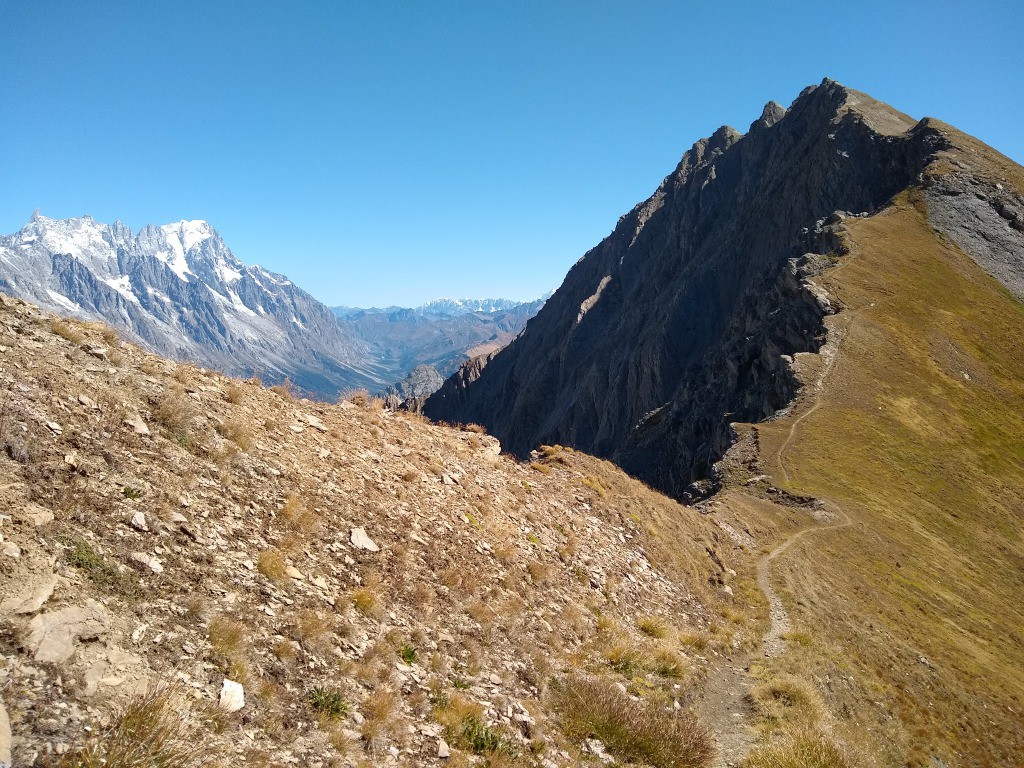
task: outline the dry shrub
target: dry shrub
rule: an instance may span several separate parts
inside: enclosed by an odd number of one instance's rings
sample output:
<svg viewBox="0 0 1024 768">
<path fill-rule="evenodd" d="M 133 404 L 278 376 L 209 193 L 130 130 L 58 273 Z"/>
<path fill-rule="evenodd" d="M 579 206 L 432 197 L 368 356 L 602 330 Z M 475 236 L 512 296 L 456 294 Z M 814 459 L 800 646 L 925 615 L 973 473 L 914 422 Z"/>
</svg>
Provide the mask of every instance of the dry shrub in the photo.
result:
<svg viewBox="0 0 1024 768">
<path fill-rule="evenodd" d="M 184 385 L 191 384 L 198 375 L 198 369 L 193 365 L 186 363 L 180 363 L 174 368 L 173 378 L 180 383 Z"/>
<path fill-rule="evenodd" d="M 314 643 L 319 640 L 333 628 L 333 617 L 321 614 L 311 609 L 306 609 L 299 612 L 296 618 L 293 634 L 294 638 L 305 644 Z"/>
<path fill-rule="evenodd" d="M 159 358 L 153 357 L 147 357 L 139 366 L 141 371 L 150 376 L 155 376 L 164 372 L 164 364 Z"/>
<path fill-rule="evenodd" d="M 487 432 L 486 428 L 479 424 L 474 423 L 464 424 L 462 428 L 465 431 L 474 433 L 479 434 L 486 434 Z"/>
<path fill-rule="evenodd" d="M 852 768 L 856 763 L 847 752 L 828 740 L 821 734 L 806 730 L 797 733 L 781 743 L 756 747 L 748 755 L 742 764 L 744 768 Z"/>
<path fill-rule="evenodd" d="M 263 552 L 258 556 L 257 567 L 258 571 L 265 576 L 273 581 L 281 581 L 285 579 L 286 573 L 286 565 L 285 560 L 281 552 L 275 549 L 271 549 Z"/>
<path fill-rule="evenodd" d="M 651 666 L 649 657 L 642 647 L 624 640 L 615 643 L 605 650 L 604 657 L 611 668 L 628 677 L 643 671 Z"/>
<path fill-rule="evenodd" d="M 227 402 L 234 404 L 239 404 L 244 400 L 245 388 L 237 383 L 232 382 L 226 387 L 225 396 Z"/>
<path fill-rule="evenodd" d="M 58 318 L 52 318 L 49 323 L 50 330 L 55 334 L 74 344 L 80 344 L 85 340 L 85 336 L 79 330 L 68 323 Z"/>
<path fill-rule="evenodd" d="M 528 562 L 527 567 L 531 579 L 536 585 L 541 585 L 547 582 L 550 576 L 549 568 L 543 563 L 537 560 Z"/>
<path fill-rule="evenodd" d="M 398 694 L 390 688 L 379 687 L 364 698 L 361 707 L 361 712 L 364 718 L 360 731 L 363 739 L 368 749 L 373 750 L 379 746 L 381 741 L 391 735 L 394 730 L 393 715 L 398 703 Z"/>
<path fill-rule="evenodd" d="M 352 598 L 355 609 L 360 613 L 370 618 L 379 619 L 383 614 L 383 606 L 380 598 L 377 592 L 370 587 L 366 586 L 356 589 L 353 593 Z"/>
<path fill-rule="evenodd" d="M 272 651 L 276 658 L 283 662 L 292 660 L 298 655 L 298 650 L 294 642 L 284 638 L 280 638 L 272 647 Z"/>
<path fill-rule="evenodd" d="M 533 470 L 537 471 L 545 475 L 552 475 L 552 469 L 548 466 L 544 464 L 538 462 L 534 462 L 529 465 Z"/>
<path fill-rule="evenodd" d="M 151 768 L 158 766 L 181 768 L 201 768 L 217 765 L 221 758 L 218 749 L 210 742 L 202 723 L 189 708 L 181 685 L 169 687 L 154 687 L 144 695 L 133 700 L 117 715 L 111 725 L 103 729 L 80 747 L 63 755 L 57 763 L 58 768 Z"/>
<path fill-rule="evenodd" d="M 682 678 L 690 668 L 690 664 L 681 656 L 671 649 L 662 647 L 655 650 L 652 659 L 654 671 L 663 677 L 676 678 Z"/>
<path fill-rule="evenodd" d="M 168 437 L 186 447 L 195 442 L 199 413 L 193 400 L 183 393 L 174 391 L 167 391 L 157 402 L 153 410 L 153 415 L 158 424 L 164 429 Z"/>
<path fill-rule="evenodd" d="M 583 478 L 583 485 L 589 488 L 598 494 L 599 497 L 603 499 L 606 497 L 610 487 L 607 483 L 597 476 L 588 475 Z"/>
<path fill-rule="evenodd" d="M 641 618 L 637 623 L 638 629 L 643 633 L 653 638 L 662 639 L 668 635 L 669 629 L 667 622 L 661 617 L 651 616 Z"/>
<path fill-rule="evenodd" d="M 184 603 L 185 612 L 188 617 L 194 621 L 205 621 L 209 611 L 209 607 L 206 599 L 199 595 L 193 594 L 186 599 Z"/>
<path fill-rule="evenodd" d="M 650 702 L 634 701 L 611 681 L 583 676 L 571 676 L 561 681 L 554 689 L 554 705 L 560 716 L 560 724 L 567 735 L 574 740 L 596 737 L 606 744 L 609 750 L 619 759 L 647 763 L 657 768 L 703 768 L 710 765 L 714 750 L 711 734 L 690 711 L 669 709 Z"/>
<path fill-rule="evenodd" d="M 302 532 L 310 532 L 316 527 L 317 519 L 315 514 L 298 494 L 293 493 L 286 500 L 279 514 L 280 518 L 286 527 L 292 530 Z"/>
<path fill-rule="evenodd" d="M 754 686 L 750 693 L 760 716 L 771 724 L 792 723 L 810 726 L 820 718 L 822 707 L 819 695 L 805 682 L 792 676 L 783 676 Z"/>
<path fill-rule="evenodd" d="M 224 659 L 231 659 L 243 649 L 248 633 L 247 625 L 225 616 L 217 616 L 211 620 L 208 629 L 208 638 L 215 653 Z"/>
<path fill-rule="evenodd" d="M 368 391 L 364 389 L 358 389 L 350 391 L 343 392 L 339 398 L 339 400 L 345 400 L 357 406 L 365 408 L 368 405 L 370 397 Z"/>
<path fill-rule="evenodd" d="M 253 431 L 250 423 L 242 418 L 236 417 L 232 417 L 227 419 L 217 427 L 218 433 L 223 437 L 233 442 L 243 451 L 247 452 L 252 448 L 253 435 Z"/>
<path fill-rule="evenodd" d="M 286 400 L 292 400 L 296 399 L 297 393 L 297 387 L 286 377 L 282 383 L 269 387 L 270 391 L 273 392 Z"/>
</svg>

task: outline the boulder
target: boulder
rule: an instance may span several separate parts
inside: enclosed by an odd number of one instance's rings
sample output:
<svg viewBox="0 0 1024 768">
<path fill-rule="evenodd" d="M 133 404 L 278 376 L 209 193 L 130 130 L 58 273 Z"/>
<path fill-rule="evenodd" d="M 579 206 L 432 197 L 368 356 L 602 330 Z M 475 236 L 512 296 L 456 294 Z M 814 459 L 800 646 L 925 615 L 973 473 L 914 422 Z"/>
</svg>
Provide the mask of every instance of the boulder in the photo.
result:
<svg viewBox="0 0 1024 768">
<path fill-rule="evenodd" d="M 357 548 L 372 552 L 379 552 L 379 546 L 369 537 L 364 528 L 358 527 L 352 529 L 350 533 L 350 540 L 353 546 Z"/>
<path fill-rule="evenodd" d="M 66 661 L 74 655 L 77 642 L 94 639 L 107 632 L 110 626 L 110 619 L 104 607 L 96 601 L 91 599 L 81 606 L 71 606 L 55 611 L 46 612 L 33 618 L 29 625 L 29 636 L 26 644 L 29 651 L 37 661 L 55 663 Z"/>
<path fill-rule="evenodd" d="M 220 708 L 226 712 L 230 713 L 235 712 L 243 708 L 245 704 L 244 690 L 242 684 L 225 678 L 222 684 L 219 701 Z"/>
</svg>

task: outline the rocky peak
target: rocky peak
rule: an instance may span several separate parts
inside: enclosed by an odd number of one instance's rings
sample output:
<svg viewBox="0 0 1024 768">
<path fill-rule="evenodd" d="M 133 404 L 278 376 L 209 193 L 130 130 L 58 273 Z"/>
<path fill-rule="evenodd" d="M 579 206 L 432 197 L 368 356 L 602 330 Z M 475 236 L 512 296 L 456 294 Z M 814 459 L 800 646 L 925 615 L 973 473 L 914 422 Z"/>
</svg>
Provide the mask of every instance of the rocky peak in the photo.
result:
<svg viewBox="0 0 1024 768">
<path fill-rule="evenodd" d="M 946 141 L 938 132 L 865 95 L 828 79 L 803 91 L 787 111 L 770 103 L 745 137 L 727 126 L 694 144 L 654 195 L 620 220 L 612 234 L 577 262 L 558 291 L 519 338 L 483 367 L 451 379 L 426 403 L 425 414 L 450 422 L 481 422 L 510 450 L 522 456 L 539 444 L 567 444 L 610 458 L 655 486 L 681 497 L 691 481 L 707 473 L 730 441 L 729 420 L 762 420 L 785 406 L 798 387 L 785 361 L 796 352 L 816 350 L 822 341 L 824 307 L 802 286 L 807 275 L 790 264 L 809 252 L 829 253 L 839 241 L 827 226 L 837 212 L 870 213 L 914 182 Z"/>
</svg>

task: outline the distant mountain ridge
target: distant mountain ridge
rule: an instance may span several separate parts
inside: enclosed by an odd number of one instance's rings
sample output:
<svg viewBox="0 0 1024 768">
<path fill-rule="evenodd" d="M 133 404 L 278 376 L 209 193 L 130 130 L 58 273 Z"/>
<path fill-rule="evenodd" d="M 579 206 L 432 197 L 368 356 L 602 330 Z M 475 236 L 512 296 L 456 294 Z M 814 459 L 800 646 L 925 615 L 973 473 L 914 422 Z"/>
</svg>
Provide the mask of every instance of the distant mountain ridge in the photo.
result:
<svg viewBox="0 0 1024 768">
<path fill-rule="evenodd" d="M 402 307 L 370 308 L 331 307 L 342 326 L 370 349 L 375 362 L 389 373 L 390 381 L 397 383 L 417 368 L 428 366 L 444 377 L 451 375 L 462 363 L 478 355 L 498 351 L 517 336 L 550 296 L 550 292 L 530 303 L 504 299 L 436 299 L 414 308 Z M 434 382 L 436 378 L 419 373 L 419 383 Z M 419 385 L 416 389 L 417 396 L 428 394 Z M 396 388 L 404 392 L 404 385 Z"/>
<path fill-rule="evenodd" d="M 201 220 L 143 227 L 137 234 L 119 221 L 109 225 L 97 222 L 90 216 L 57 220 L 36 213 L 20 231 L 0 238 L 0 291 L 32 301 L 54 311 L 107 322 L 132 339 L 161 354 L 192 361 L 236 375 L 257 375 L 273 383 L 288 378 L 301 388 L 321 396 L 332 396 L 342 389 L 377 386 L 390 381 L 378 371 L 365 345 L 345 330 L 326 307 L 284 277 L 257 266 L 246 266 L 232 253 L 212 226 Z"/>
<path fill-rule="evenodd" d="M 545 301 L 522 302 L 506 299 L 436 299 L 416 308 L 327 308 L 284 276 L 238 260 L 208 221 L 195 220 L 145 226 L 136 234 L 119 220 L 108 226 L 88 216 L 65 219 L 48 218 L 37 211 L 20 231 L 0 238 L 0 292 L 26 299 L 53 311 L 110 324 L 132 340 L 160 354 L 242 376 L 256 375 L 273 384 L 287 379 L 312 396 L 328 400 L 347 390 L 364 388 L 375 393 L 390 391 L 420 366 L 429 366 L 440 375 L 417 374 L 416 396 L 430 394 L 422 388 L 451 374 L 461 363 L 475 355 L 500 349 L 518 334 Z"/>
</svg>

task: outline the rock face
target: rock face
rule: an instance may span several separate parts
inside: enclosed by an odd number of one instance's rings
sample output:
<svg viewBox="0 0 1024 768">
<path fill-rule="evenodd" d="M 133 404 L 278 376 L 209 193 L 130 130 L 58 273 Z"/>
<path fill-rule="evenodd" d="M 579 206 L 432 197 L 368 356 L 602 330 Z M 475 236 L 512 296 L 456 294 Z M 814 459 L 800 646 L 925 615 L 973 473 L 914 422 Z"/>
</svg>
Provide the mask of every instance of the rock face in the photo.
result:
<svg viewBox="0 0 1024 768">
<path fill-rule="evenodd" d="M 289 377 L 298 387 L 329 398 L 346 388 L 382 386 L 392 379 L 378 375 L 366 346 L 344 330 L 329 310 L 283 276 L 240 262 L 206 221 L 184 221 L 159 227 L 148 225 L 136 234 L 119 221 L 109 226 L 87 217 L 59 220 L 35 214 L 19 232 L 0 238 L 0 291 L 24 298 L 60 313 L 104 321 L 155 352 L 243 376 L 257 375 L 273 383 Z M 103 357 L 106 350 L 96 350 L 94 356 Z"/>
<path fill-rule="evenodd" d="M 445 379 L 433 366 L 425 365 L 418 365 L 403 379 L 387 389 L 387 394 L 393 394 L 403 401 L 412 398 L 424 398 L 436 392 L 444 383 Z"/>
<path fill-rule="evenodd" d="M 822 255 L 842 252 L 835 226 L 844 216 L 868 214 L 923 179 L 922 173 L 950 141 L 935 120 L 916 121 L 862 94 L 827 80 L 803 91 L 788 110 L 770 102 L 745 136 L 726 126 L 695 144 L 651 197 L 620 219 L 612 234 L 578 261 L 552 298 L 518 338 L 482 366 L 478 360 L 449 379 L 424 407 L 425 415 L 442 421 L 483 424 L 510 452 L 522 456 L 541 443 L 570 445 L 612 460 L 641 479 L 680 498 L 694 491 L 690 483 L 707 476 L 731 440 L 730 422 L 765 420 L 787 405 L 798 387 L 788 365 L 793 353 L 818 350 L 823 338 L 822 316 L 831 310 L 805 280 L 823 265 Z M 963 221 L 968 208 L 976 214 L 972 226 L 949 226 L 951 237 L 972 242 L 979 261 L 1014 290 L 1021 291 L 1021 202 L 1007 193 L 980 201 L 959 182 L 954 195 L 934 189 L 936 222 Z M 986 236 L 996 226 L 1003 240 Z"/>
</svg>

